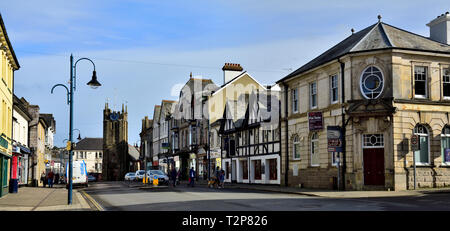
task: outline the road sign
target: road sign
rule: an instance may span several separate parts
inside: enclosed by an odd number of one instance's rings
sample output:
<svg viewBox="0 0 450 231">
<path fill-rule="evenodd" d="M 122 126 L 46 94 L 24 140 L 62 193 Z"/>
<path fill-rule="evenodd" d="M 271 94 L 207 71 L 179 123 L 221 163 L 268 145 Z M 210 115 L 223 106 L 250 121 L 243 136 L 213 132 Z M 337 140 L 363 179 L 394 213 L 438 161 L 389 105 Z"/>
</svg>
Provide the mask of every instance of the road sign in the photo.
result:
<svg viewBox="0 0 450 231">
<path fill-rule="evenodd" d="M 420 137 L 417 135 L 412 135 L 411 138 L 411 149 L 414 151 L 420 150 L 420 140 L 419 142 Z"/>
<path fill-rule="evenodd" d="M 69 141 L 68 140 L 66 148 L 68 152 L 69 151 L 71 150 L 71 142 Z"/>
</svg>

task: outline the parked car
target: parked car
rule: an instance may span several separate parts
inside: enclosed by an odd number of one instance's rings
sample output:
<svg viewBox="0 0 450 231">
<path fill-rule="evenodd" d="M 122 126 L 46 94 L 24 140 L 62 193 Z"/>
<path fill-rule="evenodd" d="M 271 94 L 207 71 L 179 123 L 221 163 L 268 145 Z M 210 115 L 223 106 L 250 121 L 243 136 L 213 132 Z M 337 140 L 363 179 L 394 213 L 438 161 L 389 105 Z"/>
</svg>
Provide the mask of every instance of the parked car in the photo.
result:
<svg viewBox="0 0 450 231">
<path fill-rule="evenodd" d="M 124 180 L 133 181 L 137 178 L 136 177 L 135 172 L 130 172 L 126 174 L 124 178 L 126 179 Z"/>
<path fill-rule="evenodd" d="M 93 182 L 97 181 L 97 178 L 94 176 L 90 174 L 88 174 L 88 182 Z"/>
<path fill-rule="evenodd" d="M 168 185 L 169 183 L 169 178 L 165 173 L 160 170 L 151 170 L 147 171 L 149 182 L 150 184 L 153 180 L 155 176 L 156 176 L 158 180 L 158 184 L 161 185 Z"/>
<path fill-rule="evenodd" d="M 145 172 L 145 170 L 138 170 L 135 172 L 135 176 L 136 180 L 143 180 Z"/>
</svg>

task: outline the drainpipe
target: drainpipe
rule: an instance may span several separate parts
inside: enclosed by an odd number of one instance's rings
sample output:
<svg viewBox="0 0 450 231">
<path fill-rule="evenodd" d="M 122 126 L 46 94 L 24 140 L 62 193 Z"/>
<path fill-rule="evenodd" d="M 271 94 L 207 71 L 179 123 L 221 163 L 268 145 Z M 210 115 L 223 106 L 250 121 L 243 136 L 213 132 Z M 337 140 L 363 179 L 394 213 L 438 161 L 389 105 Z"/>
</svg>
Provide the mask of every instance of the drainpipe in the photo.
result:
<svg viewBox="0 0 450 231">
<path fill-rule="evenodd" d="M 344 114 L 345 106 L 344 107 L 345 100 L 345 86 L 344 82 L 345 82 L 344 78 L 345 68 L 345 63 L 341 62 L 340 58 L 338 61 L 340 63 L 341 73 L 341 79 L 342 107 L 342 133 L 343 141 L 342 146 L 343 144 L 342 153 L 342 169 L 341 174 L 342 174 L 341 178 L 343 183 L 341 188 L 345 191 L 346 182 L 345 178 L 346 168 L 346 132 L 345 113 Z"/>
<path fill-rule="evenodd" d="M 288 185 L 288 181 L 289 163 L 289 156 L 288 139 L 289 141 L 288 132 L 288 90 L 288 85 L 285 83 L 283 83 L 285 92 L 285 115 L 285 151 L 286 155 L 285 164 L 285 184 L 286 188 Z M 280 142 L 281 144 L 281 139 Z"/>
</svg>

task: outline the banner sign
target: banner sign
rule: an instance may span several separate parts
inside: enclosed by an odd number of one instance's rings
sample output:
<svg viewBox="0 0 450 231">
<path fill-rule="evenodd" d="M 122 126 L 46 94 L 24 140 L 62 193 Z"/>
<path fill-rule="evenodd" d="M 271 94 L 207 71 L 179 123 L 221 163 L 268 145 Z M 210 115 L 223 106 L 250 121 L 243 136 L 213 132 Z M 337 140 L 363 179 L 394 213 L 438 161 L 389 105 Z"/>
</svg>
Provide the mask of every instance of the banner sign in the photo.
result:
<svg viewBox="0 0 450 231">
<path fill-rule="evenodd" d="M 343 151 L 343 147 L 342 146 L 343 142 L 342 131 L 340 126 L 327 126 L 327 131 L 328 151 L 331 152 L 341 152 Z"/>
<path fill-rule="evenodd" d="M 323 119 L 322 112 L 308 112 L 308 118 L 309 130 L 312 131 L 322 130 L 323 128 Z"/>
</svg>

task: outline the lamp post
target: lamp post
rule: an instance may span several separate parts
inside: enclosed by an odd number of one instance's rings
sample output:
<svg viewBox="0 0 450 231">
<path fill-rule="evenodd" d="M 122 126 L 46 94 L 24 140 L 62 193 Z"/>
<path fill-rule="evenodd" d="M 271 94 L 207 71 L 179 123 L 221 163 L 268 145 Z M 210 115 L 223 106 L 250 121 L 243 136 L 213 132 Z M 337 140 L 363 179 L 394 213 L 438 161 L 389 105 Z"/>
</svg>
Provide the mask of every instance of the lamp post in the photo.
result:
<svg viewBox="0 0 450 231">
<path fill-rule="evenodd" d="M 68 204 L 71 205 L 72 203 L 72 176 L 73 168 L 72 164 L 73 146 L 72 142 L 73 128 L 73 103 L 74 99 L 73 95 L 73 91 L 76 90 L 76 66 L 79 61 L 84 60 L 88 60 L 93 64 L 94 68 L 92 79 L 86 84 L 95 89 L 102 85 L 97 81 L 95 65 L 91 59 L 85 58 L 80 58 L 74 63 L 73 59 L 73 55 L 71 53 L 70 60 L 70 69 L 69 88 L 63 84 L 55 84 L 51 90 L 52 94 L 55 87 L 59 86 L 64 87 L 67 92 L 67 105 L 68 103 L 70 108 L 69 123 L 69 140 L 67 146 L 69 150 L 69 173 L 68 178 L 69 182 L 68 193 Z"/>
</svg>

